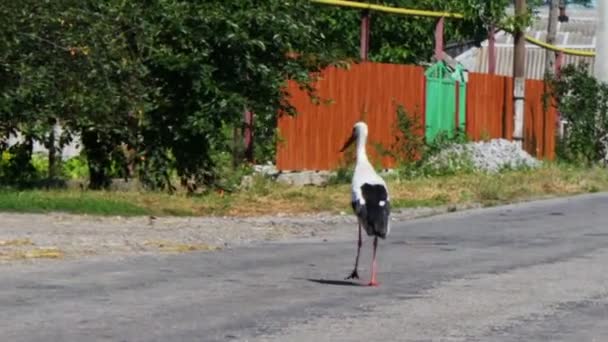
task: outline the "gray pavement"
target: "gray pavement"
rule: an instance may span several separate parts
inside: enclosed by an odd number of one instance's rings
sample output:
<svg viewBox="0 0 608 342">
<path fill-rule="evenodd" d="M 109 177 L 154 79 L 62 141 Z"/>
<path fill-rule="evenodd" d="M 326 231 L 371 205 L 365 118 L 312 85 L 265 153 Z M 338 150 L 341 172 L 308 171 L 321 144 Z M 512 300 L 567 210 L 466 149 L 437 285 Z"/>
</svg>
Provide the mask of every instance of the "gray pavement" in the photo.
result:
<svg viewBox="0 0 608 342">
<path fill-rule="evenodd" d="M 94 341 L 437 341 L 608 341 L 608 194 L 595 194 L 450 214 L 405 222 L 395 222 L 390 237 L 379 246 L 379 288 L 358 286 L 342 280 L 351 270 L 355 252 L 356 226 L 349 235 L 334 234 L 309 239 L 261 244 L 218 252 L 121 258 L 111 257 L 4 267 L 0 268 L 0 342 L 43 341 L 47 342 Z M 362 284 L 368 281 L 371 244 L 369 240 L 365 243 L 360 272 Z"/>
</svg>

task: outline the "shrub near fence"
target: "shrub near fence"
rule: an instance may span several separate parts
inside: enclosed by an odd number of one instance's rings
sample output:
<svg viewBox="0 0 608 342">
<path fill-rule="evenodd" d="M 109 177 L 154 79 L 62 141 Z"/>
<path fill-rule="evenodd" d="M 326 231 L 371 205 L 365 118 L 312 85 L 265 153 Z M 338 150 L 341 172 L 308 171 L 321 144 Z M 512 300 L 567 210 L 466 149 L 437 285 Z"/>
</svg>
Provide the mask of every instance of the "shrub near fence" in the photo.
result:
<svg viewBox="0 0 608 342">
<path fill-rule="evenodd" d="M 369 146 L 379 143 L 388 148 L 393 144 L 397 105 L 402 104 L 408 113 L 415 114 L 423 121 L 425 110 L 425 85 L 424 68 L 416 66 L 365 62 L 351 65 L 349 69 L 327 68 L 315 86 L 320 97 L 330 103 L 313 103 L 305 92 L 299 89 L 293 82 L 289 82 L 288 89 L 291 95 L 290 101 L 296 107 L 299 114 L 295 117 L 281 116 L 278 121 L 280 140 L 277 147 L 277 169 L 282 170 L 325 170 L 338 168 L 343 157 L 339 150 L 342 144 L 351 132 L 353 124 L 364 117 L 370 129 Z M 466 116 L 466 132 L 474 140 L 501 137 L 511 139 L 513 130 L 512 81 L 511 77 L 474 73 L 470 73 L 467 85 Z M 545 110 L 543 105 L 544 93 L 544 82 L 537 80 L 526 80 L 526 89 L 524 133 L 524 148 L 537 158 L 554 159 L 556 111 L 551 105 Z M 393 167 L 394 161 L 387 157 L 380 157 L 373 148 L 369 148 L 371 158 L 385 167 Z"/>
</svg>

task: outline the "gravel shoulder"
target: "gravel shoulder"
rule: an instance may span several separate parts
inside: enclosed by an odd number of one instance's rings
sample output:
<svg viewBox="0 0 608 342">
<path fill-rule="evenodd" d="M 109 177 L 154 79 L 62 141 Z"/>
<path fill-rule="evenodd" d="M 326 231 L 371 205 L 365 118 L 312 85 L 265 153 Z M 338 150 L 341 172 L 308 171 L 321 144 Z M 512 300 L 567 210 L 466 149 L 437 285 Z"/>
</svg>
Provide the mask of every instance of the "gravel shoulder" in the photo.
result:
<svg viewBox="0 0 608 342">
<path fill-rule="evenodd" d="M 338 235 L 354 236 L 356 220 L 351 214 L 333 215 L 325 213 L 301 216 L 289 216 L 283 215 L 248 218 L 216 217 L 130 217 L 105 217 L 72 215 L 59 213 L 51 214 L 22 214 L 0 213 L 0 265 L 6 264 L 42 262 L 49 259 L 69 259 L 110 255 L 120 256 L 151 253 L 181 253 L 190 251 L 213 250 L 224 249 L 258 242 L 325 237 L 334 237 Z M 444 213 L 455 209 L 462 210 L 475 206 L 464 206 L 456 208 L 443 207 L 403 209 L 395 212 L 392 219 L 400 221 Z"/>
</svg>

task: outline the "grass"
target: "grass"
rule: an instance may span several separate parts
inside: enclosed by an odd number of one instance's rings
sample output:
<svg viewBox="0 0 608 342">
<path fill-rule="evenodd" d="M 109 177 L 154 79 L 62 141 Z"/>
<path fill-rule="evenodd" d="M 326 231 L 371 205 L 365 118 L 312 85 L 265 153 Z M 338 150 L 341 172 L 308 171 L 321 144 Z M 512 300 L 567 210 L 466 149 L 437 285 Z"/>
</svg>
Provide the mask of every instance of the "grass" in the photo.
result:
<svg viewBox="0 0 608 342">
<path fill-rule="evenodd" d="M 108 193 L 73 191 L 44 191 L 40 190 L 30 191 L 13 191 L 5 190 L 0 192 L 0 211 L 39 213 L 59 211 L 80 214 L 107 215 L 122 215 L 126 216 L 141 215 L 145 215 L 150 211 L 142 207 Z"/>
<path fill-rule="evenodd" d="M 209 216 L 213 215 L 248 216 L 267 215 L 280 213 L 293 214 L 326 211 L 337 213 L 342 211 L 350 212 L 350 186 L 346 184 L 335 184 L 324 187 L 291 187 L 258 179 L 250 190 L 225 195 L 213 194 L 202 196 L 170 195 L 162 193 L 140 192 L 104 192 L 56 190 L 44 191 L 0 191 L 0 212 L 47 212 L 58 211 L 78 214 L 131 216 L 135 215 L 178 216 Z M 394 178 L 388 181 L 391 192 L 392 205 L 396 208 L 480 203 L 487 206 L 520 201 L 533 198 L 568 195 L 604 191 L 608 191 L 608 171 L 600 168 L 585 169 L 555 164 L 548 164 L 537 170 L 506 171 L 496 175 L 467 173 L 449 176 L 405 180 Z"/>
</svg>

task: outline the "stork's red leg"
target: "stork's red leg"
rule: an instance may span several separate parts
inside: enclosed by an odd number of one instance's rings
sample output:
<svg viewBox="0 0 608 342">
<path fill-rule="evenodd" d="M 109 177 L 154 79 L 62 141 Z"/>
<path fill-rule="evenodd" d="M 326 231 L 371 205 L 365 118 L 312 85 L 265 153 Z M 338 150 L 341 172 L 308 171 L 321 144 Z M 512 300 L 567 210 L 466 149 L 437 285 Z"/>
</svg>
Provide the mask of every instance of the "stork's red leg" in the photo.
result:
<svg viewBox="0 0 608 342">
<path fill-rule="evenodd" d="M 362 245 L 362 232 L 361 225 L 359 222 L 358 231 L 358 246 L 355 264 L 354 269 L 351 274 L 351 275 L 346 278 L 347 279 L 359 279 L 358 270 L 359 256 L 360 258 L 360 252 Z"/>
<path fill-rule="evenodd" d="M 376 253 L 378 241 L 378 237 L 374 237 L 373 248 L 373 252 L 372 271 L 371 280 L 369 284 L 369 286 L 377 286 L 379 285 L 376 278 L 376 267 L 377 269 L 376 260 Z"/>
</svg>

